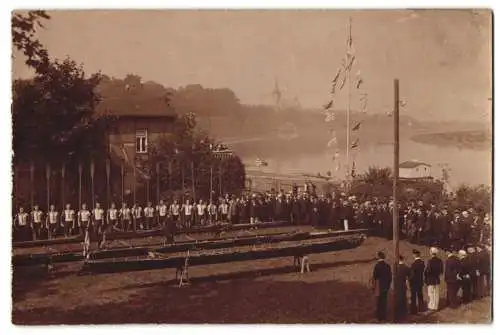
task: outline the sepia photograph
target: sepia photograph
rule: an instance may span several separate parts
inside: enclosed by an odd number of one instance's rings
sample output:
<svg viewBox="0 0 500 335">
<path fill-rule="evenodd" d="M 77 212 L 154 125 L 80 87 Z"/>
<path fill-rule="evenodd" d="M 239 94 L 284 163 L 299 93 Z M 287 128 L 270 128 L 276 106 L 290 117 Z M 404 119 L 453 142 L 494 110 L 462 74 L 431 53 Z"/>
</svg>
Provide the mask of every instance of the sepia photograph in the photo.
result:
<svg viewBox="0 0 500 335">
<path fill-rule="evenodd" d="M 11 320 L 14 325 L 236 324 L 493 324 L 492 272 L 493 92 L 493 11 L 488 9 L 245 9 L 67 10 L 32 9 L 11 11 L 11 117 L 12 123 L 11 188 Z"/>
</svg>

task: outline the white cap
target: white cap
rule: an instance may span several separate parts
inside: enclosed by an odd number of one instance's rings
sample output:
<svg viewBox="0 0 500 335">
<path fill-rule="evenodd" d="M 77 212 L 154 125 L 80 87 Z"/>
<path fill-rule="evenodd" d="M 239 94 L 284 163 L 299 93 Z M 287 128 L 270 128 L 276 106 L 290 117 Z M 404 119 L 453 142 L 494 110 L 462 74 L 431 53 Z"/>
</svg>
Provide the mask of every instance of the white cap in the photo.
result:
<svg viewBox="0 0 500 335">
<path fill-rule="evenodd" d="M 461 250 L 457 253 L 461 256 L 466 256 L 467 254 L 467 252 L 465 250 Z"/>
<path fill-rule="evenodd" d="M 434 247 L 431 247 L 430 250 L 430 254 L 433 255 L 437 255 L 438 251 L 438 249 Z"/>
</svg>

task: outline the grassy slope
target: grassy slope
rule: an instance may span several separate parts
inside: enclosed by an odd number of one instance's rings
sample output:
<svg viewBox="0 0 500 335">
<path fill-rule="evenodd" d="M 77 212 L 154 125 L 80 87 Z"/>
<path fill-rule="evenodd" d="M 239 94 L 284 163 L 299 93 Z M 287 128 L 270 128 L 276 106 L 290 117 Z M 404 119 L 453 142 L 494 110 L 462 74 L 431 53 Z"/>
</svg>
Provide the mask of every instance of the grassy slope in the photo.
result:
<svg viewBox="0 0 500 335">
<path fill-rule="evenodd" d="M 369 238 L 362 246 L 356 249 L 311 256 L 313 272 L 301 276 L 291 269 L 292 259 L 275 259 L 197 267 L 190 270 L 193 285 L 179 289 L 174 284 L 175 270 L 160 270 L 92 276 L 76 276 L 80 264 L 59 265 L 54 278 L 22 279 L 16 274 L 13 287 L 13 322 L 19 324 L 140 323 L 350 323 L 373 323 L 373 297 L 367 283 L 371 273 L 375 250 L 382 249 L 389 253 L 392 248 L 392 242 L 377 238 Z M 457 310 L 446 309 L 436 314 L 421 317 L 410 321 L 427 323 L 446 322 L 456 322 L 489 323 L 491 314 L 489 299 L 484 299 L 469 306 L 464 306 Z M 414 246 L 402 241 L 401 252 L 409 259 Z M 443 286 L 441 293 L 444 298 L 445 291 Z"/>
</svg>

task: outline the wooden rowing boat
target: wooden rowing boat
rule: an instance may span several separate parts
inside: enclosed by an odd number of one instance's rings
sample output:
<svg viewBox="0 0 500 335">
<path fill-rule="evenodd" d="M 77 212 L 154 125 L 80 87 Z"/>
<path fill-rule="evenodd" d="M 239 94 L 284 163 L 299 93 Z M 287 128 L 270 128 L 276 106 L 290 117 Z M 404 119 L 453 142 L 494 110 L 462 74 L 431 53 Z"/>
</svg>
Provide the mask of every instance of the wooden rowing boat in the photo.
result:
<svg viewBox="0 0 500 335">
<path fill-rule="evenodd" d="M 184 252 L 188 250 L 204 250 L 270 243 L 277 243 L 287 241 L 314 239 L 322 237 L 341 236 L 367 232 L 364 230 L 355 230 L 353 231 L 340 231 L 318 232 L 309 233 L 297 231 L 281 233 L 267 234 L 256 234 L 252 236 L 226 238 L 222 239 L 208 239 L 197 241 L 188 241 L 180 242 L 163 246 L 119 248 L 107 250 L 96 251 L 91 254 L 91 259 L 95 260 L 99 259 L 129 257 L 138 257 L 148 255 L 149 252 L 165 254 L 179 252 Z M 35 265 L 51 263 L 79 261 L 84 259 L 82 252 L 68 252 L 66 253 L 48 253 L 36 254 L 14 255 L 12 258 L 12 265 L 17 266 Z"/>
<path fill-rule="evenodd" d="M 315 238 L 307 239 L 284 241 L 273 243 L 265 243 L 239 246 L 227 248 L 190 250 L 188 255 L 186 251 L 166 254 L 160 254 L 153 258 L 147 256 L 115 258 L 111 259 L 91 260 L 84 262 L 83 271 L 91 273 L 105 273 L 148 270 L 166 268 L 179 268 L 186 264 L 186 257 L 189 266 L 201 265 L 272 258 L 289 257 L 342 250 L 354 248 L 362 244 L 366 237 L 364 234 L 353 232 L 349 235 L 333 236 L 328 236 L 328 232 L 321 234 L 314 234 Z"/>
<path fill-rule="evenodd" d="M 291 225 L 285 221 L 271 221 L 254 224 L 247 223 L 234 225 L 226 224 L 200 226 L 189 228 L 184 228 L 176 229 L 175 234 L 178 235 L 183 234 L 206 233 L 219 233 L 224 231 L 245 230 L 252 228 L 281 227 Z M 28 248 L 40 246 L 47 246 L 60 244 L 79 243 L 83 241 L 83 237 L 79 235 L 77 236 L 65 237 L 48 240 L 26 241 L 12 243 L 13 248 Z M 117 230 L 111 232 L 106 235 L 107 240 L 124 240 L 164 235 L 164 229 L 155 229 L 151 230 L 132 232 L 117 231 Z"/>
</svg>

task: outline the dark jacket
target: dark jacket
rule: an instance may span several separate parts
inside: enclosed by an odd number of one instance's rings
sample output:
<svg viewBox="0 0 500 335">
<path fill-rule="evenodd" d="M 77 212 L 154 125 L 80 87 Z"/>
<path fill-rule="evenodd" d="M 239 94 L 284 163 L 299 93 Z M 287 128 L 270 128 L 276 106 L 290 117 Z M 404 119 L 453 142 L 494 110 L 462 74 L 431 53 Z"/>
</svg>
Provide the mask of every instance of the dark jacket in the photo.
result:
<svg viewBox="0 0 500 335">
<path fill-rule="evenodd" d="M 489 275 L 491 270 L 491 260 L 490 253 L 486 250 L 482 250 L 479 254 L 479 270 L 481 274 Z"/>
<path fill-rule="evenodd" d="M 396 280 L 397 286 L 396 284 L 395 290 L 400 293 L 402 293 L 406 292 L 407 288 L 407 281 L 409 281 L 411 274 L 411 269 L 405 264 L 398 264 L 396 271 Z"/>
<path fill-rule="evenodd" d="M 460 262 L 456 256 L 452 256 L 448 257 L 445 263 L 445 273 L 444 278 L 447 283 L 454 283 L 458 281 L 457 276 L 460 272 L 461 271 L 461 267 Z"/>
<path fill-rule="evenodd" d="M 414 288 L 422 287 L 424 283 L 424 276 L 425 264 L 423 260 L 419 258 L 412 263 L 411 268 L 411 272 L 410 283 L 411 287 L 416 287 Z"/>
<path fill-rule="evenodd" d="M 392 280 L 392 273 L 391 268 L 385 261 L 381 260 L 379 261 L 378 261 L 374 267 L 373 274 L 373 280 L 378 284 L 378 288 L 379 292 L 387 292 L 390 288 Z"/>
<path fill-rule="evenodd" d="M 425 284 L 428 285 L 439 285 L 440 283 L 440 277 L 443 273 L 443 264 L 442 260 L 435 256 L 434 256 L 428 261 L 427 266 L 425 269 Z"/>
</svg>

